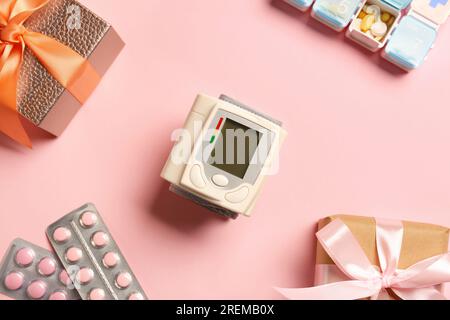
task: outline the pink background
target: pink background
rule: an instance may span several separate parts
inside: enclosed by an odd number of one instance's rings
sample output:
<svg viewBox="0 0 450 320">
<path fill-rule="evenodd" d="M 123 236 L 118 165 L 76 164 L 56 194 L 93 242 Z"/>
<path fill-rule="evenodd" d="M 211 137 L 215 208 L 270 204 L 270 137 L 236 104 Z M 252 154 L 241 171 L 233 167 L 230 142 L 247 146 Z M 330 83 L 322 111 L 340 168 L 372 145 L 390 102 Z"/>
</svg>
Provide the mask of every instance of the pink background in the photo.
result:
<svg viewBox="0 0 450 320">
<path fill-rule="evenodd" d="M 82 0 L 86 5 L 112 23 L 126 42 L 127 46 L 92 97 L 60 138 L 55 139 L 37 129 L 31 128 L 35 150 L 28 151 L 0 136 L 0 255 L 17 236 L 47 247 L 44 228 L 63 215 L 89 201 L 96 204 L 147 293 L 154 299 L 229 298 L 281 298 L 272 286 L 300 287 L 312 285 L 315 244 L 314 233 L 316 220 L 330 214 L 349 213 L 431 222 L 450 226 L 450 89 L 450 26 L 440 29 L 438 41 L 427 62 L 416 72 L 406 74 L 328 29 L 279 1 L 259 0 L 129 0 L 125 6 L 121 0 Z M 195 97 L 200 92 L 215 95 L 226 93 L 283 121 L 290 134 L 282 151 L 280 173 L 269 178 L 252 216 L 228 222 L 170 193 L 159 174 L 172 146 L 169 134 L 182 125 Z"/>
</svg>

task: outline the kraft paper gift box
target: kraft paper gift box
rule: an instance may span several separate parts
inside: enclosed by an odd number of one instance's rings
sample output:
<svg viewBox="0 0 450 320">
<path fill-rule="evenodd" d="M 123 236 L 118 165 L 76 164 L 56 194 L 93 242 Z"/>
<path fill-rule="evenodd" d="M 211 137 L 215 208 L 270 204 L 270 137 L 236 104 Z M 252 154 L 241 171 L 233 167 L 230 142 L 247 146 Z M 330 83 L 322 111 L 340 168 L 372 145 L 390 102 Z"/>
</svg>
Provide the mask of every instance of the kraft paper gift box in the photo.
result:
<svg viewBox="0 0 450 320">
<path fill-rule="evenodd" d="M 430 224 L 402 221 L 404 230 L 403 238 L 400 257 L 398 264 L 398 269 L 406 269 L 418 262 L 435 256 L 447 253 L 449 246 L 449 229 L 445 227 Z M 376 218 L 345 215 L 335 215 L 326 218 L 319 221 L 318 228 L 320 230 L 333 221 L 337 219 L 341 220 L 350 230 L 367 256 L 372 265 L 379 267 L 379 261 L 377 252 L 376 235 Z M 339 270 L 330 257 L 325 251 L 318 241 L 317 246 L 316 261 L 315 286 L 322 285 L 335 282 L 348 280 L 348 278 L 343 272 Z M 380 295 L 378 299 L 399 299 L 389 288 L 385 293 Z M 442 290 L 442 286 L 439 286 L 438 290 Z"/>
<path fill-rule="evenodd" d="M 24 27 L 31 31 L 38 32 L 53 38 L 72 49 L 90 62 L 99 75 L 103 76 L 121 51 L 125 44 L 111 25 L 75 0 L 52 0 L 44 7 L 35 13 L 24 23 Z M 52 77 L 46 69 L 37 59 L 30 50 L 26 48 L 20 73 L 17 91 L 17 108 L 20 114 L 37 126 L 56 136 L 60 136 L 81 107 L 80 103 L 57 81 Z"/>
</svg>

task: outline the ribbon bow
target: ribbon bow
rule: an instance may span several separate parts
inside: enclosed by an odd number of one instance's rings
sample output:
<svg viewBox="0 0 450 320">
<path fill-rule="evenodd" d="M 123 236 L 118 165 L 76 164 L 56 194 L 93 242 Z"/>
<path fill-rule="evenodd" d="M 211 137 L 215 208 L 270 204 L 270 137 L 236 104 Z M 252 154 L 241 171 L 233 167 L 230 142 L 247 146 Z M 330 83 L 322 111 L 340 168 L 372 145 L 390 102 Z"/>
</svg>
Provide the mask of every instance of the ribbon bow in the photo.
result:
<svg viewBox="0 0 450 320">
<path fill-rule="evenodd" d="M 357 240 L 347 226 L 340 220 L 335 220 L 319 231 L 317 237 L 322 246 L 338 267 L 350 280 L 342 281 L 309 288 L 289 289 L 276 289 L 289 299 L 306 300 L 348 300 L 368 298 L 376 299 L 382 290 L 390 288 L 398 297 L 404 300 L 439 300 L 448 299 L 435 286 L 445 283 L 450 281 L 450 253 L 435 256 L 421 261 L 404 270 L 398 270 L 398 263 L 401 250 L 403 235 L 403 226 L 401 221 L 396 221 L 377 219 L 376 232 L 376 240 L 381 272 L 371 264 Z"/>
<path fill-rule="evenodd" d="M 17 107 L 16 95 L 20 69 L 23 59 L 24 50 L 27 46 L 39 61 L 58 82 L 62 85 L 82 104 L 86 101 L 99 82 L 100 77 L 87 60 L 70 48 L 45 35 L 27 30 L 23 25 L 26 20 L 37 11 L 46 5 L 50 0 L 0 0 L 0 131 L 22 144 L 31 147 L 31 142 L 21 122 Z"/>
</svg>

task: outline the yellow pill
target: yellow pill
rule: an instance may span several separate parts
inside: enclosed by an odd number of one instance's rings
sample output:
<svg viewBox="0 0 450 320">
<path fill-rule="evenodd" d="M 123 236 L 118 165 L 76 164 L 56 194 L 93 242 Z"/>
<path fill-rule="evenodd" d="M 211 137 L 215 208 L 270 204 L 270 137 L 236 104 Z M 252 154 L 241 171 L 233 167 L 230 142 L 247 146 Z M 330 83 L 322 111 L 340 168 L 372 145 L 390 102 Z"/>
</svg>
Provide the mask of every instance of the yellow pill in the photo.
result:
<svg viewBox="0 0 450 320">
<path fill-rule="evenodd" d="M 391 16 L 391 17 L 388 22 L 387 21 L 388 26 L 392 26 L 395 21 L 395 17 L 393 16 Z"/>
<path fill-rule="evenodd" d="M 367 14 L 363 11 L 361 11 L 358 16 L 359 19 L 363 19 Z"/>
<path fill-rule="evenodd" d="M 371 26 L 374 24 L 375 20 L 375 16 L 373 15 L 369 15 L 365 16 L 361 23 L 361 31 L 365 32 L 369 30 L 370 30 Z"/>
<path fill-rule="evenodd" d="M 390 20 L 391 16 L 389 13 L 385 12 L 383 12 L 381 16 L 381 20 L 386 23 Z"/>
</svg>

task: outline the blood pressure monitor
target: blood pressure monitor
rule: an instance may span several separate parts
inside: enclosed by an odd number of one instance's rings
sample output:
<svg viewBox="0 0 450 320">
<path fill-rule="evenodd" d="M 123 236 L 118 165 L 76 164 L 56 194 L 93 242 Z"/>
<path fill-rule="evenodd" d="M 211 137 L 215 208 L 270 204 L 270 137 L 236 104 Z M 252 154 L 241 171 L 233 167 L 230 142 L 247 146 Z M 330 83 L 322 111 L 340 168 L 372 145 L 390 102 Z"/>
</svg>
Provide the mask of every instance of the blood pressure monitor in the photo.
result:
<svg viewBox="0 0 450 320">
<path fill-rule="evenodd" d="M 278 168 L 278 158 L 280 147 L 287 134 L 280 122 L 262 114 L 226 96 L 222 96 L 218 99 L 203 95 L 198 95 L 183 129 L 179 130 L 174 137 L 177 141 L 163 170 L 161 176 L 172 184 L 170 190 L 207 208 L 212 211 L 234 219 L 240 214 L 250 216 L 251 212 L 266 176 L 275 173 Z"/>
</svg>

